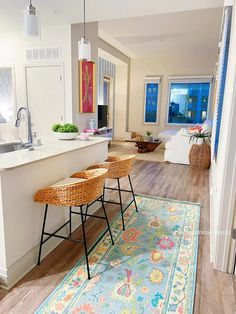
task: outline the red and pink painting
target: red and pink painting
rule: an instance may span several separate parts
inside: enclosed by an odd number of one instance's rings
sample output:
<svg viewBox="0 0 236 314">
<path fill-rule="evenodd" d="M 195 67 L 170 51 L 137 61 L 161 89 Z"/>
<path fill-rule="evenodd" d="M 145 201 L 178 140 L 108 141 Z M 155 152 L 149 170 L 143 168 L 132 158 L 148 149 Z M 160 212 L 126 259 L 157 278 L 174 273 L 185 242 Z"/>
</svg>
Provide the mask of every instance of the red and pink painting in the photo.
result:
<svg viewBox="0 0 236 314">
<path fill-rule="evenodd" d="M 80 112 L 83 113 L 90 113 L 95 112 L 95 63 L 91 61 L 80 61 L 79 65 L 80 77 L 79 79 L 80 83 Z"/>
</svg>

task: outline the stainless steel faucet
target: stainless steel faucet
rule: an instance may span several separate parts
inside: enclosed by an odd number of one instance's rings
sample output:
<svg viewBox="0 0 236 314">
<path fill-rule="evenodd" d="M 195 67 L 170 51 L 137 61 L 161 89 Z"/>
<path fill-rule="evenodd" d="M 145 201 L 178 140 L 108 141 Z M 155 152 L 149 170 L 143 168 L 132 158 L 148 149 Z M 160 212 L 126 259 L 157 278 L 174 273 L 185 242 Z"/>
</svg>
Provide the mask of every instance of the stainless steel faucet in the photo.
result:
<svg viewBox="0 0 236 314">
<path fill-rule="evenodd" d="M 15 127 L 19 127 L 20 126 L 21 116 L 21 112 L 24 111 L 25 111 L 27 117 L 28 133 L 28 141 L 29 142 L 21 144 L 25 147 L 29 147 L 32 146 L 33 142 L 32 132 L 31 121 L 31 115 L 29 109 L 26 107 L 22 107 L 18 109 L 16 121 L 15 123 Z"/>
</svg>

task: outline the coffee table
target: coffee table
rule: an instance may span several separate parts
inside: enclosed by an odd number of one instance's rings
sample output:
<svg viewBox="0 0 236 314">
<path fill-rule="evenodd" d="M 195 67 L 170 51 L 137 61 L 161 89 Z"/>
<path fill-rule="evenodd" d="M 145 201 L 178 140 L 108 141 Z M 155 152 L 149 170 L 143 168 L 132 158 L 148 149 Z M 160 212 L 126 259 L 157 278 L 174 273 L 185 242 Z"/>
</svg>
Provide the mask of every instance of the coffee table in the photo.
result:
<svg viewBox="0 0 236 314">
<path fill-rule="evenodd" d="M 142 138 L 138 137 L 139 138 L 134 138 L 130 140 L 126 140 L 126 142 L 133 142 L 137 145 L 134 146 L 138 148 L 138 153 L 146 153 L 154 151 L 162 142 L 160 139 L 155 140 L 151 141 L 146 140 Z"/>
</svg>

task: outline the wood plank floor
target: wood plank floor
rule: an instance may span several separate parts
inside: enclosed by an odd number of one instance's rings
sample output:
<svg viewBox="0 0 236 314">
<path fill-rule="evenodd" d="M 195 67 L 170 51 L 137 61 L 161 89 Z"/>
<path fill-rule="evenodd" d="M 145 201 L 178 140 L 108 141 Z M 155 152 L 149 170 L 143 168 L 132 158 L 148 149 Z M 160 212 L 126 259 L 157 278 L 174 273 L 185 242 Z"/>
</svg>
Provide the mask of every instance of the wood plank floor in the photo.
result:
<svg viewBox="0 0 236 314">
<path fill-rule="evenodd" d="M 187 166 L 154 162 L 140 161 L 136 161 L 133 168 L 132 175 L 133 184 L 136 192 L 187 201 L 198 202 L 202 203 L 200 230 L 209 231 L 209 192 L 208 171 L 202 171 L 194 170 Z M 83 248 L 79 245 L 69 242 L 64 242 L 42 261 L 41 265 L 36 267 L 29 273 L 12 289 L 8 292 L 0 290 L 0 313 L 14 313 L 21 314 L 33 313 L 35 309 L 39 306 L 48 295 L 60 282 L 65 275 L 73 266 L 83 253 Z M 227 314 L 236 313 L 235 299 L 236 281 L 234 276 L 214 271 L 209 261 L 209 235 L 201 235 L 199 238 L 199 248 L 196 292 L 194 310 L 194 314 Z M 95 222 L 89 219 L 87 231 L 89 235 L 90 243 L 92 243 L 97 234 L 101 231 L 102 224 L 99 229 Z M 108 210 L 110 219 L 118 214 L 118 209 L 113 205 Z M 76 236 L 80 234 L 80 229 L 75 232 Z M 123 181 L 124 187 L 127 181 Z"/>
</svg>

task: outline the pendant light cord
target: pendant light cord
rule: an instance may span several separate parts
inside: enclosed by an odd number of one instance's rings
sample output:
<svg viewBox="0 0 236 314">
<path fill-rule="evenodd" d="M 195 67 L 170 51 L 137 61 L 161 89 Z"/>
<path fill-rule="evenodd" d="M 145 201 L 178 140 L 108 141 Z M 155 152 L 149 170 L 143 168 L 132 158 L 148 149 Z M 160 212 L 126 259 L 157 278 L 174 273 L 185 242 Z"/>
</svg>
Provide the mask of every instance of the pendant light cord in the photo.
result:
<svg viewBox="0 0 236 314">
<path fill-rule="evenodd" d="M 84 1 L 84 16 L 83 29 L 83 37 L 86 38 L 85 35 L 85 30 L 86 32 L 85 25 L 85 0 Z"/>
</svg>

